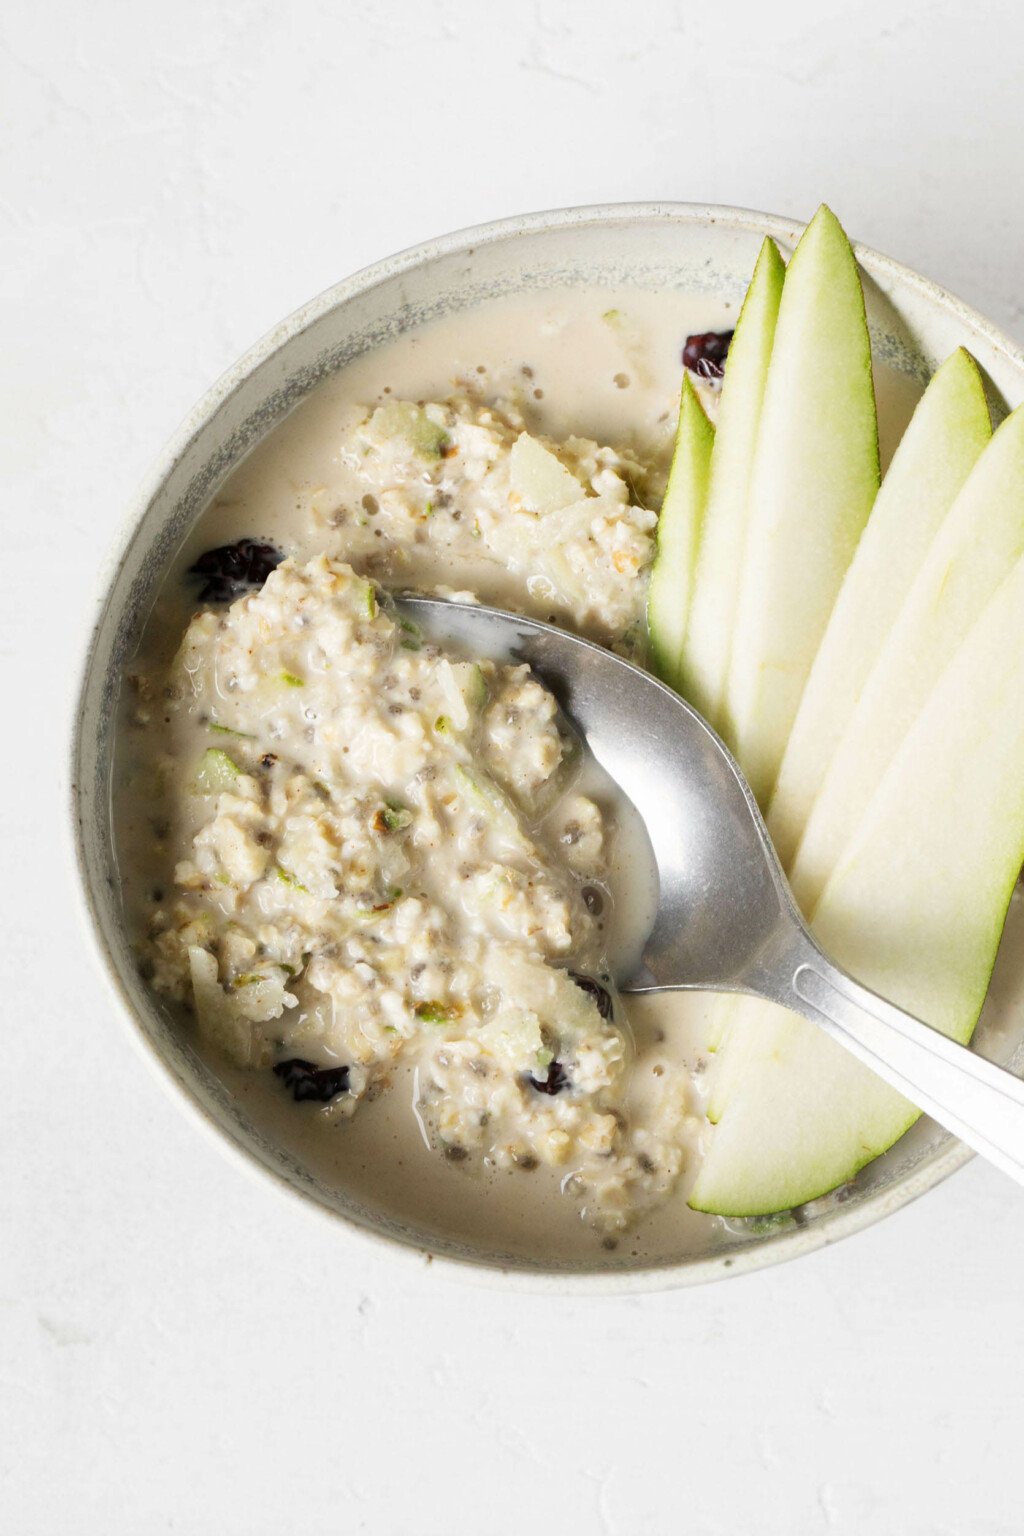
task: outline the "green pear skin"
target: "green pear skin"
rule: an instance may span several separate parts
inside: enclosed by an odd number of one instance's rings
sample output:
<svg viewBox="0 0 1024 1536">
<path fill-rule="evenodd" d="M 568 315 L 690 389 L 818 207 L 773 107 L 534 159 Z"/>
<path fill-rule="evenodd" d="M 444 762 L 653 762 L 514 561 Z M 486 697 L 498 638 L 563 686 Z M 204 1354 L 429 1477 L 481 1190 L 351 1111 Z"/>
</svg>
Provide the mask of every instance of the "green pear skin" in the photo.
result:
<svg viewBox="0 0 1024 1536">
<path fill-rule="evenodd" d="M 784 867 L 789 867 L 828 767 L 936 534 L 992 434 L 984 386 L 976 364 L 966 351 L 958 349 L 938 369 L 920 400 L 888 470 L 836 602 L 811 669 L 784 754 L 767 819 L 772 839 Z"/>
<path fill-rule="evenodd" d="M 1010 415 L 993 434 L 936 534 L 897 619 L 871 671 L 811 807 L 790 870 L 790 881 L 800 909 L 810 917 L 825 885 L 851 838 L 881 777 L 945 667 L 990 598 L 1024 550 L 1024 406 Z"/>
<path fill-rule="evenodd" d="M 722 727 L 762 807 L 768 802 L 805 683 L 842 582 L 879 487 L 878 437 L 869 340 L 860 276 L 851 247 L 833 213 L 823 206 L 806 229 L 787 269 L 760 419 L 749 493 L 749 520 Z"/>
<path fill-rule="evenodd" d="M 688 376 L 684 374 L 674 453 L 657 528 L 657 543 L 648 596 L 648 621 L 651 663 L 658 676 L 674 688 L 678 685 L 681 656 L 693 587 L 695 561 L 708 491 L 714 431 Z"/>
<path fill-rule="evenodd" d="M 717 730 L 720 723 L 729 665 L 747 531 L 750 480 L 764 395 L 786 269 L 774 240 L 765 238 L 736 325 L 725 368 L 717 418 L 707 502 L 696 561 L 693 593 L 682 656 L 679 690 Z"/>
</svg>

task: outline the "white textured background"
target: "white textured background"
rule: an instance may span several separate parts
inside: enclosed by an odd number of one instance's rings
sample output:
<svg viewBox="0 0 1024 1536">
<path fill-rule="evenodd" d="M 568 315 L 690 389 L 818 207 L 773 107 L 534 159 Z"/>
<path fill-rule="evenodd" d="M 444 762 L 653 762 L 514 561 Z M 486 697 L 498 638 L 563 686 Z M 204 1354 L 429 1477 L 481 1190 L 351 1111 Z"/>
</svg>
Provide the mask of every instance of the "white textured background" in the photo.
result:
<svg viewBox="0 0 1024 1536">
<path fill-rule="evenodd" d="M 365 262 L 429 235 L 507 213 L 567 203 L 652 197 L 730 202 L 806 217 L 825 196 L 854 235 L 939 279 L 1024 340 L 1024 207 L 1020 195 L 1024 12 L 1018 0 L 704 0 L 496 4 L 481 0 L 291 0 L 286 3 L 8 0 L 0 11 L 0 423 L 4 521 L 0 648 L 3 675 L 2 911 L 5 1045 L 0 1135 L 0 1524 L 4 1536 L 370 1532 L 377 1536 L 565 1536 L 1016 1536 L 1024 1526 L 1024 1194 L 978 1164 L 883 1227 L 797 1265 L 700 1291 L 613 1302 L 562 1302 L 458 1288 L 440 1275 L 394 1264 L 244 1178 L 184 1121 L 131 1052 L 87 960 L 73 913 L 57 793 L 67 688 L 96 572 L 135 481 L 191 403 L 252 340 L 303 300 Z"/>
</svg>

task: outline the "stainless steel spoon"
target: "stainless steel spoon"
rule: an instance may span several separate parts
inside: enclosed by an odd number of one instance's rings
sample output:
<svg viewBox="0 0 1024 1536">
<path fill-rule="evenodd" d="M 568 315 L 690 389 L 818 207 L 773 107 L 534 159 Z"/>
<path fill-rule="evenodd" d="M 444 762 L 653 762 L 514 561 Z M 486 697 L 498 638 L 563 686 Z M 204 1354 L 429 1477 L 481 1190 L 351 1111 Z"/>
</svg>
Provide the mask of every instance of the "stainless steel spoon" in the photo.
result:
<svg viewBox="0 0 1024 1536">
<path fill-rule="evenodd" d="M 550 689 L 598 761 L 631 801 L 647 826 L 660 885 L 657 915 L 635 974 L 622 978 L 621 991 L 708 990 L 748 993 L 782 1005 L 813 1021 L 905 1096 L 1005 1172 L 1024 1183 L 1024 1083 L 855 982 L 820 950 L 799 914 L 750 789 L 730 753 L 700 715 L 654 677 L 612 653 L 550 625 L 486 607 L 420 597 L 402 597 L 396 606 L 435 642 L 473 656 L 526 661 Z"/>
</svg>

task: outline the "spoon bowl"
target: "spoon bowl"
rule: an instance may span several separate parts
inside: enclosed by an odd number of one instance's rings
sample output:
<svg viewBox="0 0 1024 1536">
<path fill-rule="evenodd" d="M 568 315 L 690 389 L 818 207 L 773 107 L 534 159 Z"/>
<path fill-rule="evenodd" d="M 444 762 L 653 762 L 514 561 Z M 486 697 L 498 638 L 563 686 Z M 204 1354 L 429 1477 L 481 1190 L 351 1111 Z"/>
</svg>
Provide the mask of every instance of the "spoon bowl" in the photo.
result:
<svg viewBox="0 0 1024 1536">
<path fill-rule="evenodd" d="M 596 760 L 634 806 L 647 829 L 654 856 L 659 893 L 657 915 L 634 972 L 617 979 L 623 992 L 689 988 L 750 991 L 747 979 L 783 922 L 800 922 L 757 804 L 735 760 L 702 716 L 657 678 L 603 647 L 548 624 L 489 607 L 410 595 L 399 600 L 398 607 L 432 641 L 472 656 L 527 663 L 547 687 Z"/>
</svg>

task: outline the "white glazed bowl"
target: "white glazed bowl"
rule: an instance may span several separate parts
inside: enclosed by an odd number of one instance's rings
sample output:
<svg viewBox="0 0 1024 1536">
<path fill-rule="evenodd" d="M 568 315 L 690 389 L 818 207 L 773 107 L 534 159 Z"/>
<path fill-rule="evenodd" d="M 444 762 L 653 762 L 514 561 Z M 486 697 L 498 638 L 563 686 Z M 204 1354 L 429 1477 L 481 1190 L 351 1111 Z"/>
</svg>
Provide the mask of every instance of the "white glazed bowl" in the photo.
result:
<svg viewBox="0 0 1024 1536">
<path fill-rule="evenodd" d="M 319 1184 L 296 1160 L 265 1140 L 195 1054 L 136 972 L 119 907 L 111 834 L 110 769 L 117 690 L 167 563 L 212 495 L 244 455 L 324 377 L 413 324 L 509 291 L 583 284 L 671 288 L 738 300 L 745 289 L 763 236 L 770 233 L 788 255 L 801 229 L 789 220 L 738 210 L 680 204 L 640 204 L 574 209 L 510 219 L 432 241 L 354 275 L 292 315 L 244 356 L 193 410 L 142 486 L 107 578 L 84 666 L 72 748 L 73 811 L 76 848 L 84 895 L 100 957 L 136 1039 L 177 1095 L 246 1164 L 355 1229 L 388 1241 L 392 1248 L 457 1262 L 465 1273 L 488 1274 L 540 1288 L 627 1292 L 718 1279 L 811 1251 L 896 1210 L 960 1167 L 969 1155 L 965 1148 L 924 1120 L 844 1190 L 821 1201 L 782 1228 L 733 1231 L 709 1220 L 705 1249 L 654 1265 L 623 1260 L 620 1268 L 568 1269 L 461 1246 L 434 1232 L 412 1230 Z M 1014 406 L 1024 398 L 1024 358 L 995 328 L 937 286 L 886 258 L 859 247 L 876 358 L 923 379 L 959 343 L 970 349 L 991 381 L 994 404 Z M 1010 1061 L 1024 1033 L 1024 913 L 1013 911 L 982 1026 L 986 1054 Z"/>
</svg>

